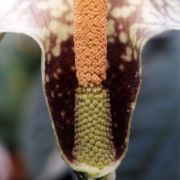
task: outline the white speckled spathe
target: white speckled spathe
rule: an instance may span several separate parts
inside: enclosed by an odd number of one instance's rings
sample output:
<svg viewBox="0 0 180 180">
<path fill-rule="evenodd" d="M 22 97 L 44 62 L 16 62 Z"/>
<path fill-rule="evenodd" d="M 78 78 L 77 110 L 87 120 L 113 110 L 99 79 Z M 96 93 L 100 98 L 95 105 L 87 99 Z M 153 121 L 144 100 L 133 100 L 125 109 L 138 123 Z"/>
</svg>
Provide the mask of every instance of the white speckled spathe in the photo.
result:
<svg viewBox="0 0 180 180">
<path fill-rule="evenodd" d="M 56 94 L 57 89 L 61 89 L 61 84 L 56 83 L 62 75 L 64 70 L 62 67 L 57 66 L 53 66 L 53 72 L 49 73 L 46 70 L 51 66 L 47 66 L 53 61 L 58 61 L 63 52 L 60 44 L 67 41 L 73 34 L 73 0 L 19 0 L 8 2 L 9 1 L 0 0 L 1 7 L 0 8 L 0 32 L 14 32 L 27 34 L 36 40 L 42 49 L 42 74 L 44 86 L 55 82 L 55 84 L 51 90 L 50 93 L 46 94 L 47 100 L 47 104 L 50 106 L 50 102 L 55 101 L 55 98 L 65 96 L 61 91 Z M 146 42 L 154 36 L 165 31 L 176 29 L 180 30 L 180 1 L 178 0 L 171 1 L 163 0 L 116 0 L 116 3 L 110 0 L 109 3 L 108 30 L 107 34 L 108 36 L 108 43 L 111 44 L 115 43 L 117 36 L 120 43 L 122 43 L 125 50 L 122 54 L 118 53 L 123 63 L 118 66 L 119 71 L 126 72 L 126 66 L 123 64 L 129 64 L 136 60 L 140 63 L 141 52 Z M 97 171 L 87 168 L 86 170 L 94 175 L 92 176 L 100 177 L 112 171 L 119 165 L 127 150 L 127 146 L 129 138 L 129 130 L 126 139 L 126 149 L 121 157 L 105 172 Z M 79 171 L 83 170 L 82 166 L 76 166 L 70 161 L 62 150 L 61 144 L 60 147 L 60 152 L 64 159 L 74 169 Z M 62 118 L 66 115 L 64 110 L 60 114 Z M 135 102 L 132 102 L 132 113 L 135 107 Z M 75 72 L 75 67 L 71 65 L 71 70 Z M 137 77 L 141 72 L 141 65 L 138 73 L 137 71 Z M 48 107 L 51 113 L 52 113 L 52 107 Z M 61 57 L 59 61 L 64 61 Z M 130 126 L 130 120 L 129 122 L 129 128 Z"/>
</svg>

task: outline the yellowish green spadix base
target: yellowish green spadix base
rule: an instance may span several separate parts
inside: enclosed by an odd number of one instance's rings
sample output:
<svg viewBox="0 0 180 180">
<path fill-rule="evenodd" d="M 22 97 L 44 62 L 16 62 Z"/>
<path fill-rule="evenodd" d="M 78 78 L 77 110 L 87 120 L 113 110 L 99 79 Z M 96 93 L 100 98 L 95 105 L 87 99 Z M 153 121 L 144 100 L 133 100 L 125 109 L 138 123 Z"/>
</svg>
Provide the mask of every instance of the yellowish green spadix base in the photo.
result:
<svg viewBox="0 0 180 180">
<path fill-rule="evenodd" d="M 104 89 L 100 86 L 96 87 L 89 87 L 87 88 L 83 87 L 79 87 L 76 91 L 75 117 L 75 144 L 73 152 L 74 158 L 77 163 L 84 164 L 101 169 L 102 169 L 109 165 L 114 161 L 115 157 L 115 151 L 113 143 L 112 130 L 111 116 L 110 109 L 110 105 L 108 91 Z"/>
</svg>

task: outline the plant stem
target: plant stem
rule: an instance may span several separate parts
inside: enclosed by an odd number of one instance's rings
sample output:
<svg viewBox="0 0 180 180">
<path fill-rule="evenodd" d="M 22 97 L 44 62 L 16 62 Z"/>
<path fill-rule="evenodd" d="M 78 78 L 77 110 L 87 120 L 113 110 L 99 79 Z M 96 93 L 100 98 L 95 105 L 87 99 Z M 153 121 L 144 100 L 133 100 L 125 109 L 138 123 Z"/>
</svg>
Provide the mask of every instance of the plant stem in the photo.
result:
<svg viewBox="0 0 180 180">
<path fill-rule="evenodd" d="M 115 180 L 116 179 L 116 175 L 115 171 L 108 175 L 100 178 L 96 178 L 88 176 L 84 173 L 81 173 L 74 171 L 77 177 L 77 180 Z"/>
</svg>

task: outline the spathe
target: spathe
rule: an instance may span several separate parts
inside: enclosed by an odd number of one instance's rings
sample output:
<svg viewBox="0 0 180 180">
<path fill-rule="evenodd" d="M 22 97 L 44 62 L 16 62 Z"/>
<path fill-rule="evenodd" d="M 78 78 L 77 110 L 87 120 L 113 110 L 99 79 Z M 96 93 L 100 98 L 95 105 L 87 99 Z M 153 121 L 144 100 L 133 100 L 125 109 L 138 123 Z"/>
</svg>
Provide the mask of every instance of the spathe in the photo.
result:
<svg viewBox="0 0 180 180">
<path fill-rule="evenodd" d="M 117 153 L 116 160 L 111 166 L 101 172 L 96 169 L 84 169 L 84 167 L 74 163 L 72 152 L 74 144 L 74 112 L 75 90 L 78 84 L 76 77 L 75 70 L 73 43 L 73 0 L 19 0 L 8 2 L 1 0 L 0 17 L 0 32 L 10 32 L 23 33 L 28 35 L 35 39 L 41 48 L 42 52 L 42 77 L 45 95 L 49 109 L 52 118 L 55 131 L 61 154 L 67 163 L 75 170 L 86 172 L 95 177 L 99 177 L 104 176 L 110 173 L 120 164 L 126 153 L 129 139 L 131 117 L 134 110 L 137 97 L 139 90 L 141 79 L 141 53 L 147 41 L 158 34 L 168 30 L 180 30 L 180 0 L 175 0 L 170 1 L 164 0 L 113 0 L 109 1 L 108 29 L 108 61 L 109 67 L 107 70 L 107 81 L 104 82 L 103 86 L 109 89 L 111 98 L 110 100 L 112 108 L 113 132 L 115 149 Z"/>
</svg>

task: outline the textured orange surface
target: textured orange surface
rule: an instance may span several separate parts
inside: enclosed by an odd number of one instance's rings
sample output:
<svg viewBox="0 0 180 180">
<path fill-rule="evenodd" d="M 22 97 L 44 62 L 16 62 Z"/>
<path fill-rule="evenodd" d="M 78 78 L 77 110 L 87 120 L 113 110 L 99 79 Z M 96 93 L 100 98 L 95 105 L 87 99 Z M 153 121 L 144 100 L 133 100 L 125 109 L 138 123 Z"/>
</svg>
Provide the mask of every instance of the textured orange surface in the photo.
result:
<svg viewBox="0 0 180 180">
<path fill-rule="evenodd" d="M 107 6 L 107 0 L 74 0 L 74 36 L 75 50 L 75 54 L 76 62 L 75 60 L 76 68 L 77 72 L 76 73 L 78 79 L 79 85 L 87 87 L 88 86 L 100 85 L 102 81 L 106 79 L 106 70 L 107 62 L 106 58 L 107 54 Z"/>
</svg>

